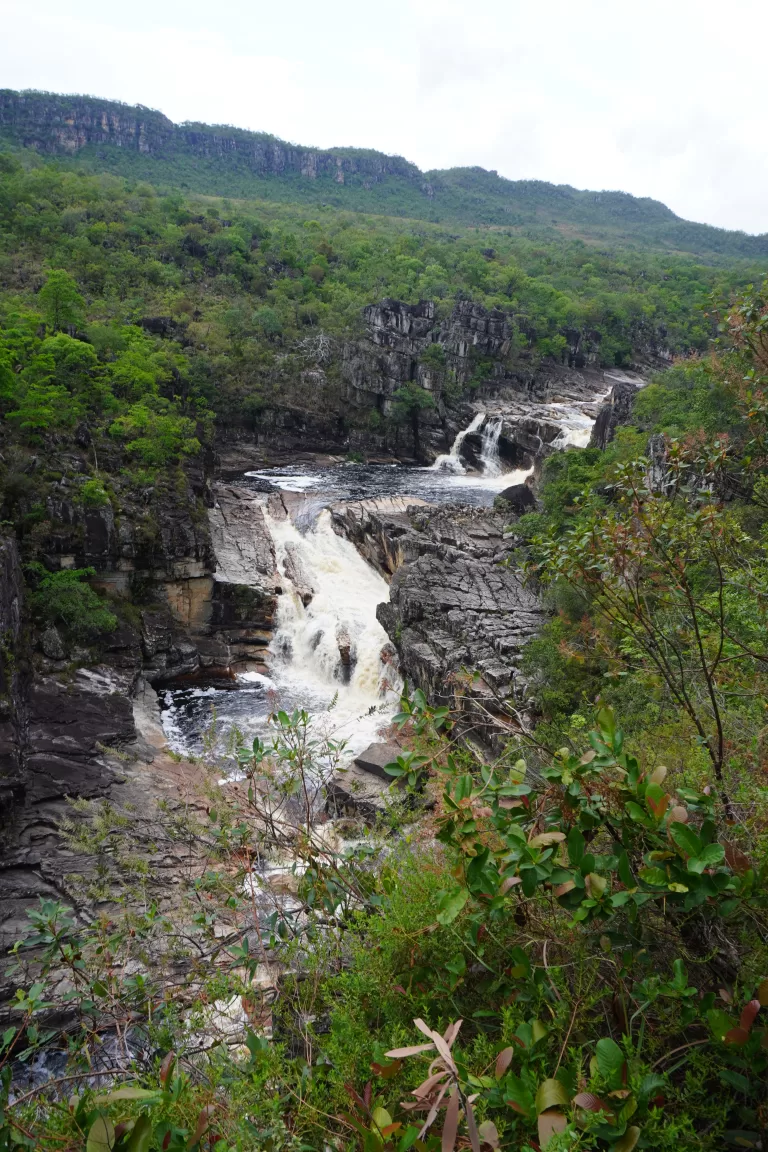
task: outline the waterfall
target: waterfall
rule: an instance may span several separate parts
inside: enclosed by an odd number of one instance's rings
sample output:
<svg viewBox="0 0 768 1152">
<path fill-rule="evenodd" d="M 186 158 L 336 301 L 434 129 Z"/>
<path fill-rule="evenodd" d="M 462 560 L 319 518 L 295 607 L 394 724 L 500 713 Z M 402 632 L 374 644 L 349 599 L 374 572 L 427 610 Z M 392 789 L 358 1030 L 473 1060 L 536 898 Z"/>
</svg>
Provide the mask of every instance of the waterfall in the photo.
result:
<svg viewBox="0 0 768 1152">
<path fill-rule="evenodd" d="M 283 582 L 283 592 L 278 601 L 270 671 L 277 683 L 288 683 L 311 701 L 310 711 L 324 711 L 337 695 L 330 717 L 331 727 L 358 752 L 376 739 L 383 720 L 376 712 L 383 705 L 393 706 L 401 686 L 388 637 L 376 617 L 376 605 L 387 600 L 389 590 L 385 581 L 360 555 L 352 543 L 334 532 L 328 510 L 322 512 L 313 527 L 303 534 L 289 519 L 279 521 L 266 516 Z"/>
<path fill-rule="evenodd" d="M 480 458 L 483 468 L 483 475 L 490 477 L 498 477 L 501 473 L 501 465 L 498 446 L 504 419 L 500 416 L 490 419 L 483 429 Z"/>
<path fill-rule="evenodd" d="M 438 456 L 431 468 L 434 471 L 448 471 L 458 474 L 463 474 L 466 470 L 461 460 L 461 450 L 463 442 L 467 435 L 476 431 L 481 427 L 485 418 L 485 412 L 478 412 L 470 423 L 465 429 L 459 431 L 455 438 L 449 453 Z"/>
</svg>

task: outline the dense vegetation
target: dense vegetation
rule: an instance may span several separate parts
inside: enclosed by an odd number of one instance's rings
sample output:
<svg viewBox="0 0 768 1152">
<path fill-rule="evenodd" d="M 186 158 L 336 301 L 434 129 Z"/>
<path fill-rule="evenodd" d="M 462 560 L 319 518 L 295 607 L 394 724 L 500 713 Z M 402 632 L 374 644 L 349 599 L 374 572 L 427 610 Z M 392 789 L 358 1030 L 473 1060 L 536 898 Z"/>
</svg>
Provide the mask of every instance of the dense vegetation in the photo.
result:
<svg viewBox="0 0 768 1152">
<path fill-rule="evenodd" d="M 152 829 L 105 804 L 77 801 L 62 834 L 95 864 L 67 881 L 104 910 L 88 924 L 77 923 L 64 901 L 41 901 L 13 955 L 19 992 L 0 1044 L 0 1147 L 154 1152 L 358 1148 L 366 1152 L 452 1152 L 456 1148 L 687 1152 L 764 1146 L 768 1127 L 767 1066 L 765 724 L 768 587 L 768 298 L 754 288 L 734 297 L 746 274 L 665 257 L 535 241 L 508 230 L 461 229 L 280 205 L 191 200 L 141 184 L 3 156 L 0 189 L 0 380 L 3 516 L 22 543 L 33 616 L 85 643 L 117 623 L 79 570 L 50 573 L 36 556 L 48 511 L 45 485 L 66 481 L 86 509 L 177 482 L 219 428 L 245 420 L 254 428 L 283 406 L 316 403 L 303 370 L 321 364 L 340 401 L 339 345 L 359 332 L 361 307 L 382 297 L 432 298 L 447 312 L 459 291 L 515 317 L 515 357 L 560 357 L 571 326 L 598 330 L 605 363 L 623 363 L 644 333 L 664 328 L 671 349 L 702 354 L 677 363 L 638 397 L 632 419 L 605 453 L 573 449 L 547 462 L 540 511 L 519 521 L 522 557 L 551 598 L 554 618 L 526 655 L 542 714 L 536 731 L 524 734 L 510 717 L 511 741 L 495 762 L 482 762 L 462 738 L 462 719 L 414 694 L 398 718 L 410 749 L 390 771 L 405 783 L 376 829 L 352 828 L 347 847 L 330 839 L 319 799 L 340 751 L 302 713 L 274 715 L 275 741 L 237 749 L 206 745 L 214 782 L 233 758 L 244 782 L 232 790 L 213 784 L 207 818 L 160 812 Z M 160 914 L 148 862 L 159 848 L 186 861 L 177 901 Z M 42 1056 L 59 1062 L 55 1084 L 9 1096 L 11 1071 Z M 420 402 L 413 384 L 396 401 L 394 418 L 411 419 Z M 293 860 L 275 889 L 262 862 Z M 732 300 L 720 321 L 707 315 L 713 291 Z M 59 468 L 65 449 L 83 464 L 74 481 Z M 243 1045 L 232 1044 L 231 1016 L 247 1019 Z"/>
<path fill-rule="evenodd" d="M 611 246 L 668 252 L 688 252 L 708 261 L 766 260 L 768 240 L 682 220 L 659 202 L 618 192 L 583 191 L 533 180 L 511 181 L 478 167 L 421 173 L 413 163 L 363 148 L 334 148 L 325 152 L 290 144 L 266 133 L 255 133 L 228 126 L 191 123 L 176 126 L 159 112 L 88 97 L 0 90 L 0 139 L 15 147 L 21 144 L 66 157 L 63 164 L 97 173 L 106 172 L 184 191 L 404 217 L 440 223 L 511 228 L 537 241 L 560 242 L 572 236 Z"/>
<path fill-rule="evenodd" d="M 0 187 L 0 317 L 5 378 L 3 408 L 22 437 L 72 430 L 85 419 L 94 432 L 124 437 L 136 457 L 171 458 L 196 438 L 187 420 L 204 422 L 211 411 L 221 423 L 252 427 L 268 412 L 292 407 L 336 411 L 346 420 L 367 426 L 371 413 L 351 411 L 340 401 L 340 346 L 360 333 L 363 306 L 389 296 L 409 302 L 433 298 L 445 316 L 459 293 L 512 316 L 516 335 L 510 358 L 562 357 L 571 333 L 588 332 L 599 344 L 603 364 L 624 363 L 651 341 L 680 352 L 706 349 L 712 326 L 705 313 L 712 291 L 723 294 L 745 280 L 745 270 L 716 270 L 683 258 L 600 251 L 578 241 L 539 244 L 506 231 L 462 230 L 450 233 L 439 227 L 324 210 L 312 217 L 298 207 L 210 201 L 187 202 L 177 193 L 160 196 L 150 186 L 62 171 L 54 165 L 20 164 L 5 156 Z M 306 369 L 320 366 L 328 381 L 324 390 Z M 57 280 L 66 285 L 61 305 L 54 300 Z"/>
</svg>

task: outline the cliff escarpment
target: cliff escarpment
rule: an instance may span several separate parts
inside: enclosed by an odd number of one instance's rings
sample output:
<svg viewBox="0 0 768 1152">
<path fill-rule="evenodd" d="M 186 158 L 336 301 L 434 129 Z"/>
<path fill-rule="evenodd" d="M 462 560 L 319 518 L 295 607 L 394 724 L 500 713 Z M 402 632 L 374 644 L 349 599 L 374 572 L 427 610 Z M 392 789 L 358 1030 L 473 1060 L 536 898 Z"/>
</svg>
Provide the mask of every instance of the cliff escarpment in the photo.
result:
<svg viewBox="0 0 768 1152">
<path fill-rule="evenodd" d="M 298 178 L 309 180 L 328 178 L 341 185 L 350 180 L 366 188 L 390 175 L 413 183 L 426 193 L 424 177 L 417 167 L 401 158 L 363 149 L 322 150 L 295 146 L 266 133 L 252 132 L 226 125 L 191 123 L 176 124 L 157 110 L 84 96 L 62 96 L 48 93 L 0 91 L 0 129 L 22 145 L 42 153 L 72 155 L 86 148 L 116 148 L 146 157 L 169 158 L 184 156 L 216 161 L 234 167 L 243 165 L 256 176 Z"/>
<path fill-rule="evenodd" d="M 762 259 L 768 252 L 768 236 L 753 236 L 683 220 L 658 201 L 618 191 L 583 190 L 536 180 L 511 180 L 477 166 L 425 172 L 403 158 L 360 147 L 311 148 L 289 143 L 265 132 L 253 132 L 227 125 L 175 124 L 159 111 L 88 96 L 0 89 L 0 139 L 39 153 L 64 157 L 97 171 L 108 170 L 136 178 L 176 185 L 207 194 L 303 202 L 438 222 L 447 221 L 536 231 L 536 235 L 562 238 L 566 230 L 594 241 L 634 245 L 656 251 L 688 252 L 713 263 L 728 259 Z"/>
</svg>

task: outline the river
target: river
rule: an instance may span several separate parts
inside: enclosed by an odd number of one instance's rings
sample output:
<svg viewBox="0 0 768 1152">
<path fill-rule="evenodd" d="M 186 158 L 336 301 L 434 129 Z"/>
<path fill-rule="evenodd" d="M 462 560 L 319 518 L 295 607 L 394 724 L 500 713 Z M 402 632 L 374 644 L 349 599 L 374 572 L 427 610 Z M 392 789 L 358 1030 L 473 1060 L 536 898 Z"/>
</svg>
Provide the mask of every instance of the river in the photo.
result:
<svg viewBox="0 0 768 1152">
<path fill-rule="evenodd" d="M 346 742 L 345 757 L 349 759 L 377 739 L 395 712 L 401 685 L 394 665 L 392 644 L 376 618 L 376 605 L 388 599 L 388 584 L 359 554 L 353 544 L 333 531 L 328 505 L 340 502 L 387 497 L 410 497 L 432 504 L 456 503 L 490 507 L 499 491 L 524 479 L 527 471 L 504 472 L 498 449 L 502 421 L 498 414 L 478 412 L 469 426 L 457 435 L 451 450 L 430 467 L 344 463 L 323 466 L 302 463 L 245 474 L 239 484 L 263 490 L 265 480 L 279 490 L 304 495 L 291 520 L 267 520 L 284 586 L 278 605 L 270 650 L 269 675 L 248 671 L 231 680 L 186 684 L 161 690 L 162 718 L 169 746 L 181 754 L 199 754 L 213 745 L 224 755 L 239 733 L 246 742 L 269 733 L 268 717 L 277 709 L 305 708 L 315 719 L 316 727 Z M 540 406 L 562 426 L 557 448 L 587 444 L 594 417 L 580 404 L 552 404 Z M 464 437 L 471 432 L 481 433 L 480 470 L 471 471 L 461 454 Z M 298 561 L 314 592 L 308 602 L 286 573 L 286 560 Z M 346 662 L 339 653 L 347 648 Z"/>
</svg>

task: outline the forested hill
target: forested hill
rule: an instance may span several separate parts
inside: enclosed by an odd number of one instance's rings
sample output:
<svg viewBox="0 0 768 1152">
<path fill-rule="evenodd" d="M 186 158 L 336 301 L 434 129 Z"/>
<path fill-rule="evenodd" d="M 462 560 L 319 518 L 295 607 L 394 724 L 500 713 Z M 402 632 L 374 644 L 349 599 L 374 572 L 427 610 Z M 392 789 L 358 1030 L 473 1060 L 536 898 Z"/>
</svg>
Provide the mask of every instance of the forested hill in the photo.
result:
<svg viewBox="0 0 768 1152">
<path fill-rule="evenodd" d="M 206 194 L 341 208 L 442 222 L 503 226 L 545 239 L 560 233 L 624 247 L 690 253 L 705 261 L 768 258 L 768 234 L 752 236 L 683 220 L 658 201 L 613 191 L 584 191 L 540 181 L 512 181 L 478 167 L 423 172 L 405 159 L 366 149 L 351 148 L 315 149 L 291 144 L 270 135 L 231 127 L 193 123 L 175 124 L 158 111 L 90 97 L 0 90 L 0 143 L 61 157 L 64 163 Z"/>
</svg>

